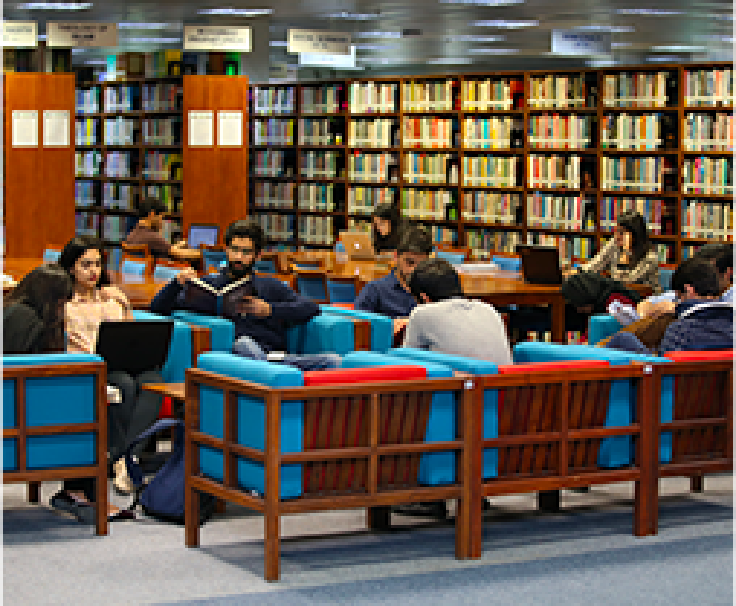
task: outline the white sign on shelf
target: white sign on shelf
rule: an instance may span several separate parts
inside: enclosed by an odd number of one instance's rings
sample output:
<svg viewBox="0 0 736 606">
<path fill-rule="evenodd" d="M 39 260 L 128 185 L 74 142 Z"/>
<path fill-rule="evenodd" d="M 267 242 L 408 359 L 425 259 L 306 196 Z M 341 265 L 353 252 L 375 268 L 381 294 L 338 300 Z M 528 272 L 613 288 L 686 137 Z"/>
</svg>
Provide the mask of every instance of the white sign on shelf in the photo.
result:
<svg viewBox="0 0 736 606">
<path fill-rule="evenodd" d="M 48 22 L 46 27 L 47 31 L 47 46 L 52 47 L 118 47 L 117 25 L 113 23 L 71 22 Z"/>
<path fill-rule="evenodd" d="M 184 50 L 247 52 L 252 52 L 252 36 L 251 27 L 235 27 L 190 25 L 184 27 Z"/>
<path fill-rule="evenodd" d="M 574 30 L 552 30 L 552 36 L 551 49 L 553 54 L 570 55 L 601 55 L 610 54 L 611 50 L 611 32 L 589 32 Z"/>
<path fill-rule="evenodd" d="M 69 147 L 70 143 L 70 114 L 69 110 L 43 110 L 43 147 Z"/>
<path fill-rule="evenodd" d="M 356 56 L 355 45 L 351 45 L 351 51 L 349 55 L 342 55 L 319 53 L 306 53 L 304 52 L 299 54 L 299 64 L 305 66 L 310 66 L 331 67 L 334 69 L 352 69 L 356 68 Z"/>
<path fill-rule="evenodd" d="M 349 33 L 314 30 L 308 30 L 291 28 L 288 30 L 287 47 L 287 52 L 292 53 L 317 53 L 335 55 L 351 55 L 351 34 Z"/>
<path fill-rule="evenodd" d="M 37 22 L 33 21 L 3 21 L 3 47 L 37 47 Z"/>
<path fill-rule="evenodd" d="M 189 111 L 188 118 L 188 144 L 192 147 L 212 147 L 214 144 L 214 139 L 213 110 L 207 110 L 205 111 Z"/>
<path fill-rule="evenodd" d="M 12 147 L 38 147 L 38 110 L 13 110 L 12 115 Z"/>
<path fill-rule="evenodd" d="M 242 135 L 243 129 L 243 111 L 218 111 L 218 145 L 230 147 L 242 147 L 243 143 L 243 139 Z"/>
</svg>

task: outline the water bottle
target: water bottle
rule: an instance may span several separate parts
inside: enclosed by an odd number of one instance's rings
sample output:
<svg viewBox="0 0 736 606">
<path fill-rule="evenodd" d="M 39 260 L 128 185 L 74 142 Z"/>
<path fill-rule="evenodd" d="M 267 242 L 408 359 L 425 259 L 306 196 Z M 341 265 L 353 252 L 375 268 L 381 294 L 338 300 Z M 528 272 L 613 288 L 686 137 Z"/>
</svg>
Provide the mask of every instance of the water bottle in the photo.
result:
<svg viewBox="0 0 736 606">
<path fill-rule="evenodd" d="M 338 241 L 335 247 L 336 263 L 339 264 L 344 264 L 348 261 L 348 256 L 344 245 L 342 241 Z"/>
</svg>

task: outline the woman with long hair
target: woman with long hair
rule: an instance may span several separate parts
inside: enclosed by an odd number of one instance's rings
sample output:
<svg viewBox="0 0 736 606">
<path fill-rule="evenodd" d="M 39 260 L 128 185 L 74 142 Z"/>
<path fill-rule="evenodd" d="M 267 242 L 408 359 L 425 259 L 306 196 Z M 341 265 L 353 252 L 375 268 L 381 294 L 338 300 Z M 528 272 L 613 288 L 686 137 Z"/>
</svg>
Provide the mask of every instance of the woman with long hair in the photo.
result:
<svg viewBox="0 0 736 606">
<path fill-rule="evenodd" d="M 372 224 L 373 244 L 375 253 L 378 254 L 395 251 L 398 246 L 402 231 L 403 223 L 398 206 L 393 203 L 385 203 L 376 207 L 372 215 Z"/>
</svg>

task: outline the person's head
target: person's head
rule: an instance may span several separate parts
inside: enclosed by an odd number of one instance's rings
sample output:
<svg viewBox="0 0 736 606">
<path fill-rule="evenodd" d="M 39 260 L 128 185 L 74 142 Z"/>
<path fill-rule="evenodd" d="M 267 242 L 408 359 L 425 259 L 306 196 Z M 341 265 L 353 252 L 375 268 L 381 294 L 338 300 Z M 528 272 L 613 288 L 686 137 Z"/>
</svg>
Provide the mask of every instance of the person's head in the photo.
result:
<svg viewBox="0 0 736 606">
<path fill-rule="evenodd" d="M 63 268 L 57 265 L 41 265 L 33 270 L 24 277 L 11 293 L 6 296 L 4 302 L 6 306 L 15 303 L 22 303 L 32 308 L 43 322 L 45 334 L 42 338 L 42 350 L 61 350 L 65 348 L 64 324 L 64 305 L 72 296 L 72 281 L 68 272 Z"/>
<path fill-rule="evenodd" d="M 717 269 L 721 289 L 724 290 L 728 288 L 732 282 L 733 250 L 733 244 L 727 243 L 708 243 L 699 248 L 694 255 L 693 258 L 707 261 Z"/>
<path fill-rule="evenodd" d="M 376 207 L 372 215 L 372 220 L 374 235 L 379 238 L 387 238 L 398 229 L 401 219 L 400 210 L 394 203 L 384 203 Z"/>
<path fill-rule="evenodd" d="M 719 297 L 721 290 L 717 270 L 712 263 L 704 259 L 698 258 L 691 258 L 681 263 L 674 272 L 672 277 L 671 286 L 681 300 L 697 299 Z"/>
<path fill-rule="evenodd" d="M 225 233 L 225 249 L 229 271 L 233 277 L 240 278 L 251 273 L 253 266 L 260 255 L 264 242 L 265 237 L 262 227 L 257 223 L 251 220 L 239 220 L 230 224 Z"/>
<path fill-rule="evenodd" d="M 426 230 L 415 226 L 409 226 L 403 230 L 396 252 L 396 267 L 399 277 L 407 284 L 410 277 L 416 266 L 421 262 L 428 258 L 433 249 L 432 239 Z"/>
<path fill-rule="evenodd" d="M 139 203 L 138 208 L 139 218 L 145 220 L 151 229 L 160 230 L 163 224 L 164 216 L 167 211 L 166 206 L 159 200 L 155 198 L 146 198 Z"/>
<path fill-rule="evenodd" d="M 627 238 L 630 238 L 631 245 L 630 249 L 631 253 L 631 259 L 630 264 L 632 267 L 637 264 L 641 258 L 647 254 L 650 244 L 646 223 L 642 215 L 634 211 L 630 211 L 622 214 L 618 219 L 616 227 L 614 231 L 614 239 L 619 247 L 623 247 Z"/>
<path fill-rule="evenodd" d="M 443 259 L 437 258 L 429 258 L 418 264 L 411 276 L 409 283 L 410 290 L 416 299 L 421 303 L 437 302 L 454 297 L 462 296 L 463 294 L 458 273 L 450 263 Z"/>
<path fill-rule="evenodd" d="M 76 236 L 65 245 L 58 260 L 58 264 L 69 273 L 75 288 L 83 290 L 89 290 L 102 286 L 110 284 L 110 280 L 104 267 L 103 258 L 103 250 L 101 240 L 88 236 Z"/>
</svg>

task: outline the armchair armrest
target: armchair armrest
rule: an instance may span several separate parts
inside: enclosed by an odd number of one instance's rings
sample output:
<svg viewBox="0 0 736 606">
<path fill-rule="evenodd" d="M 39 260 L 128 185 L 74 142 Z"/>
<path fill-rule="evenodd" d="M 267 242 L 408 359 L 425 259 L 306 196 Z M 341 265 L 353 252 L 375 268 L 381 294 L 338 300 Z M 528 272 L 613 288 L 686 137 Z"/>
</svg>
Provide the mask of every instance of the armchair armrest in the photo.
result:
<svg viewBox="0 0 736 606">
<path fill-rule="evenodd" d="M 620 330 L 622 327 L 621 323 L 612 316 L 605 314 L 594 315 L 589 318 L 588 333 L 588 341 L 589 345 L 594 345 L 606 338 L 611 336 Z"/>
<path fill-rule="evenodd" d="M 344 355 L 355 350 L 355 336 L 353 323 L 350 319 L 331 314 L 320 314 L 307 322 L 290 327 L 287 332 L 287 348 L 290 353 L 301 354 L 334 353 Z"/>
</svg>

